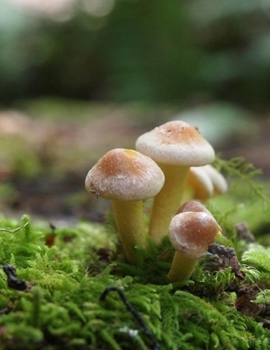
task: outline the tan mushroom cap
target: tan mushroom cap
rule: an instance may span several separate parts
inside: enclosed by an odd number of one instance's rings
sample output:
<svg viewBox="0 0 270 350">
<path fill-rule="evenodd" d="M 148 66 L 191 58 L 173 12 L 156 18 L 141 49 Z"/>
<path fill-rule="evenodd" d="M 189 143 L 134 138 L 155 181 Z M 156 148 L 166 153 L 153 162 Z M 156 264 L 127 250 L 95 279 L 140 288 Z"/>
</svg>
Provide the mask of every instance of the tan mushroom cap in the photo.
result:
<svg viewBox="0 0 270 350">
<path fill-rule="evenodd" d="M 214 187 L 211 179 L 207 172 L 205 170 L 206 164 L 205 166 L 195 167 L 190 167 L 188 176 L 187 181 L 187 186 L 189 186 L 194 189 L 193 190 L 194 192 L 193 196 L 194 198 L 204 200 L 209 198 L 213 196 L 214 192 Z"/>
<path fill-rule="evenodd" d="M 209 245 L 214 242 L 215 239 L 219 232 L 221 232 L 221 228 L 213 217 L 206 212 L 182 212 L 172 218 L 169 228 L 169 237 L 172 244 L 176 250 L 181 252 L 195 259 L 202 257 L 207 250 Z"/>
<path fill-rule="evenodd" d="M 128 201 L 134 201 L 146 199 L 155 196 L 161 189 L 164 183 L 164 175 L 162 171 L 152 159 L 134 150 L 125 149 L 121 148 L 117 148 L 107 152 L 89 172 L 86 177 L 85 184 L 86 190 L 106 199 L 116 199 Z"/>
<path fill-rule="evenodd" d="M 140 136 L 136 142 L 136 149 L 140 152 L 150 157 L 159 163 L 190 166 L 199 166 L 210 163 L 214 160 L 215 154 L 214 150 L 210 144 L 203 138 L 195 127 L 191 126 L 185 122 L 177 120 L 175 121 L 168 122 Z"/>
<path fill-rule="evenodd" d="M 202 167 L 202 168 L 204 171 L 209 177 L 213 185 L 213 195 L 218 195 L 224 193 L 228 191 L 228 184 L 226 180 L 222 174 L 210 164 L 208 164 Z"/>
<path fill-rule="evenodd" d="M 176 215 L 185 212 L 204 212 L 210 214 L 208 215 L 212 215 L 210 211 L 201 203 L 197 201 L 192 200 L 182 204 L 180 208 L 178 210 L 176 214 Z"/>
</svg>

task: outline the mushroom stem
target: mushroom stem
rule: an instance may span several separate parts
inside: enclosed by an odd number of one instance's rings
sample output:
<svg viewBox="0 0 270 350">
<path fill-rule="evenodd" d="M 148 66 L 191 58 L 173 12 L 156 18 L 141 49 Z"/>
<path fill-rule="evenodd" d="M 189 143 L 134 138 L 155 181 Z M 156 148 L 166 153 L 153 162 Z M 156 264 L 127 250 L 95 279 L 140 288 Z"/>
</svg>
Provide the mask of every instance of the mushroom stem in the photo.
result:
<svg viewBox="0 0 270 350">
<path fill-rule="evenodd" d="M 188 202 L 194 199 L 195 197 L 195 191 L 193 187 L 188 185 L 186 185 L 182 198 L 182 201 L 180 202 L 184 203 Z"/>
<path fill-rule="evenodd" d="M 154 242 L 159 243 L 162 239 L 168 232 L 169 223 L 172 217 L 176 212 L 181 204 L 183 194 L 187 178 L 188 177 L 189 167 L 163 164 L 158 164 L 162 170 L 165 176 L 165 181 L 164 185 L 161 190 L 154 198 L 150 219 L 149 228 L 149 232 L 150 236 Z"/>
<path fill-rule="evenodd" d="M 112 200 L 112 205 L 117 227 L 120 237 L 121 242 L 123 246 L 124 253 L 128 261 L 134 264 L 136 260 L 135 247 L 137 245 L 145 248 L 146 244 L 146 232 L 144 223 L 143 206 L 143 201 L 132 201 L 116 200 Z"/>
<path fill-rule="evenodd" d="M 172 282 L 177 282 L 175 281 L 182 282 L 188 280 L 192 274 L 196 265 L 198 261 L 199 260 L 188 256 L 182 252 L 176 251 L 168 274 L 168 279 Z"/>
</svg>

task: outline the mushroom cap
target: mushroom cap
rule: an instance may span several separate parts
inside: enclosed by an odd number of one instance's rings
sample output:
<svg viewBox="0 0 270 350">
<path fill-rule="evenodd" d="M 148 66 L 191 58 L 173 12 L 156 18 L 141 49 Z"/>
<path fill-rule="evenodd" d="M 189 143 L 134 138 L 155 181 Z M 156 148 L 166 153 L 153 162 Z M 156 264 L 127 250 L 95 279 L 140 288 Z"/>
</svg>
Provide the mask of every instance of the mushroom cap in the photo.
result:
<svg viewBox="0 0 270 350">
<path fill-rule="evenodd" d="M 189 186 L 193 188 L 194 194 L 194 198 L 204 200 L 209 198 L 213 196 L 214 192 L 214 186 L 211 178 L 209 174 L 205 170 L 206 164 L 205 166 L 195 167 L 190 167 L 187 180 L 187 186 Z"/>
<path fill-rule="evenodd" d="M 209 245 L 214 242 L 217 235 L 221 232 L 221 228 L 211 214 L 204 212 L 182 212 L 182 213 L 175 215 L 172 219 L 170 223 L 169 230 L 169 237 L 172 244 L 176 250 L 181 252 L 195 259 L 202 257 L 207 250 Z"/>
<path fill-rule="evenodd" d="M 201 203 L 197 201 L 192 200 L 187 202 L 186 202 L 181 205 L 176 214 L 176 215 L 185 212 L 204 212 L 210 214 L 208 215 L 212 215 L 208 209 Z"/>
<path fill-rule="evenodd" d="M 116 199 L 130 201 L 143 200 L 155 196 L 161 189 L 164 183 L 164 175 L 162 171 L 152 159 L 136 151 L 122 148 L 117 148 L 106 153 L 88 173 L 86 177 L 85 184 L 86 190 L 99 196 L 106 199 Z"/>
<path fill-rule="evenodd" d="M 192 166 L 201 166 L 212 162 L 215 157 L 215 152 L 211 145 L 203 138 L 195 127 L 191 126 L 185 122 L 177 120 L 175 121 L 168 122 L 140 136 L 136 142 L 136 149 L 140 152 L 150 157 L 159 163 L 175 165 Z"/>
<path fill-rule="evenodd" d="M 212 165 L 208 164 L 204 166 L 202 166 L 202 168 L 207 175 L 208 175 L 212 182 L 213 186 L 213 195 L 218 195 L 224 193 L 228 191 L 228 184 L 226 180 L 222 174 L 215 168 Z"/>
</svg>

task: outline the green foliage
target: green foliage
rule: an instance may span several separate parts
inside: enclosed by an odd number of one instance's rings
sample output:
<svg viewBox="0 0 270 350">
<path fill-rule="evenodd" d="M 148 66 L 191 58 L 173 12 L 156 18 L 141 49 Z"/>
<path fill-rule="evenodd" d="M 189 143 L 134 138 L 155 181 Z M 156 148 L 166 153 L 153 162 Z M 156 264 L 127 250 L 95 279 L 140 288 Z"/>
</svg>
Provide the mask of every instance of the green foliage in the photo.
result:
<svg viewBox="0 0 270 350">
<path fill-rule="evenodd" d="M 260 282 L 263 283 L 266 288 L 270 288 L 270 248 L 268 247 L 264 247 L 258 244 L 251 244 L 245 252 L 244 252 L 242 256 L 242 260 L 244 263 L 254 267 L 261 272 L 260 277 Z"/>
<path fill-rule="evenodd" d="M 136 265 L 131 265 L 124 261 L 119 262 L 116 267 L 116 272 L 123 276 L 128 275 L 133 277 L 135 281 L 143 284 L 147 283 L 156 284 L 168 284 L 167 274 L 173 257 L 174 251 L 169 241 L 168 237 L 165 237 L 159 246 L 155 245 L 150 239 L 148 242 L 148 247 L 144 250 L 137 246 Z"/>
<path fill-rule="evenodd" d="M 237 241 L 235 229 L 235 224 L 239 222 L 245 222 L 254 234 L 259 234 L 263 227 L 268 225 L 269 221 L 267 213 L 270 211 L 270 200 L 266 186 L 261 180 L 260 176 L 262 173 L 260 169 L 255 168 L 253 164 L 245 162 L 244 158 L 240 157 L 236 157 L 228 160 L 224 160 L 217 156 L 215 160 L 215 166 L 219 171 L 223 172 L 229 183 L 229 193 L 212 199 L 207 206 L 223 228 L 227 238 L 231 240 L 236 249 L 242 249 L 241 245 L 242 243 Z"/>
<path fill-rule="evenodd" d="M 9 4 L 2 4 L 0 13 L 4 12 L 5 17 L 0 19 L 7 21 L 0 39 L 3 49 L 0 58 L 0 71 L 4 79 L 0 83 L 0 93 L 4 99 L 21 98 L 21 95 L 30 96 L 32 91 L 39 95 L 55 95 L 73 98 L 89 99 L 90 94 L 92 99 L 107 99 L 117 101 L 164 101 L 177 100 L 189 95 L 197 86 L 198 53 L 194 45 L 187 7 L 184 3 L 170 0 L 158 3 L 152 0 L 147 2 L 116 1 L 110 12 L 97 16 L 89 12 L 89 8 L 82 1 L 80 6 L 74 7 L 74 13 L 70 13 L 71 18 L 63 20 L 62 15 L 56 26 L 57 16 L 53 21 L 44 17 L 27 16 L 23 11 L 19 11 Z M 21 42 L 24 34 L 29 39 L 25 48 Z M 11 62 L 9 58 L 11 54 L 16 58 Z M 31 68 L 35 70 L 35 75 L 30 74 Z M 14 83 L 18 89 L 13 90 Z M 39 56 L 33 53 L 39 51 Z"/>
<path fill-rule="evenodd" d="M 268 203 L 269 203 L 269 198 L 265 195 L 264 190 L 262 185 L 258 180 L 256 183 L 255 178 L 262 173 L 261 169 L 256 169 L 252 163 L 247 163 L 243 157 L 235 157 L 228 160 L 223 160 L 218 157 L 216 157 L 215 161 L 215 165 L 219 171 L 224 171 L 228 180 L 233 179 L 233 187 L 237 187 L 240 184 L 244 182 L 247 190 L 249 191 L 244 193 L 247 198 L 252 199 L 256 198 L 260 198 Z"/>
<path fill-rule="evenodd" d="M 243 254 L 242 259 L 243 262 L 250 264 L 265 271 L 270 272 L 270 248 L 267 248 L 257 244 L 251 244 L 246 252 Z"/>
<path fill-rule="evenodd" d="M 24 11 L 6 1 L 1 2 L 0 21 L 1 25 L 0 38 L 1 49 L 0 62 L 0 93 L 3 101 L 35 95 L 54 95 L 88 99 L 133 100 L 172 101 L 183 102 L 186 97 L 195 97 L 205 92 L 211 96 L 237 100 L 241 103 L 252 104 L 261 110 L 268 103 L 269 77 L 269 33 L 266 13 L 269 7 L 267 0 L 262 3 L 254 0 L 236 1 L 221 0 L 214 3 L 209 0 L 186 2 L 168 0 L 164 2 L 146 1 L 118 1 L 103 3 L 97 8 L 102 11 L 97 15 L 94 10 L 82 1 L 72 10 L 53 16 L 53 20 L 29 15 Z M 108 10 L 102 13 L 103 6 Z"/>
<path fill-rule="evenodd" d="M 268 303 L 269 305 L 270 301 L 270 291 L 269 289 L 265 289 L 258 293 L 255 300 L 252 301 L 255 303 L 260 304 L 264 304 Z"/>
</svg>

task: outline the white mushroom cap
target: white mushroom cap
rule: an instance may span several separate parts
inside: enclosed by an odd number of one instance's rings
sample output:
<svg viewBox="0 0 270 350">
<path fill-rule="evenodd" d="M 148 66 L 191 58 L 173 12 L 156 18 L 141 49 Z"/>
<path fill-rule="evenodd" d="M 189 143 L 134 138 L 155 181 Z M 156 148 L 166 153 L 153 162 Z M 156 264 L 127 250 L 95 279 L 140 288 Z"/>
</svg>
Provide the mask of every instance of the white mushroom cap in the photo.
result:
<svg viewBox="0 0 270 350">
<path fill-rule="evenodd" d="M 211 165 L 210 164 L 206 164 L 208 165 L 202 166 L 202 168 L 212 181 L 214 193 L 212 194 L 216 195 L 224 193 L 228 191 L 228 184 L 226 180 L 222 174 Z"/>
<path fill-rule="evenodd" d="M 136 142 L 136 149 L 140 152 L 150 157 L 159 163 L 176 165 L 193 166 L 199 166 L 211 163 L 214 159 L 215 153 L 212 147 L 200 134 L 197 129 L 182 121 L 174 121 L 168 122 L 140 136 Z"/>
<path fill-rule="evenodd" d="M 134 201 L 146 199 L 155 196 L 161 189 L 164 183 L 164 175 L 162 171 L 152 159 L 136 151 L 127 149 L 118 148 L 107 152 L 89 172 L 86 177 L 85 184 L 86 190 L 107 199 L 116 199 L 128 201 Z"/>
<path fill-rule="evenodd" d="M 193 190 L 194 194 L 193 195 L 194 198 L 203 200 L 212 197 L 214 193 L 214 187 L 212 181 L 212 180 L 209 175 L 205 170 L 205 166 L 201 166 L 199 167 L 190 167 L 188 176 L 187 181 L 187 186 L 190 186 Z"/>
<path fill-rule="evenodd" d="M 221 232 L 221 228 L 213 217 L 206 212 L 182 212 L 182 213 L 175 215 L 172 219 L 170 223 L 169 230 L 169 237 L 172 244 L 176 250 L 181 252 L 195 259 L 202 257 L 207 250 L 209 245 L 214 242 L 217 235 Z"/>
</svg>

